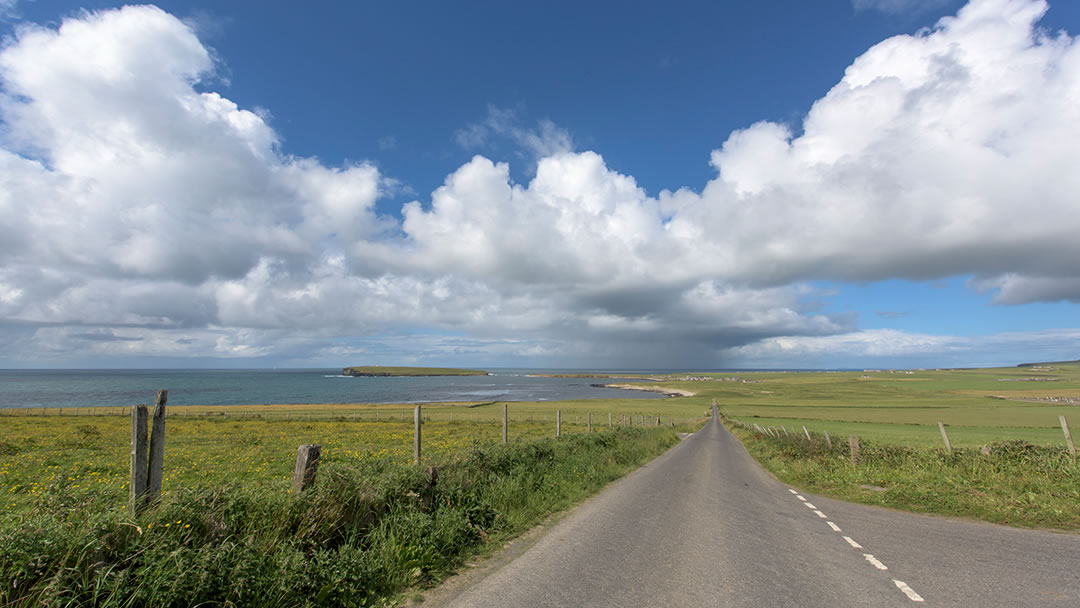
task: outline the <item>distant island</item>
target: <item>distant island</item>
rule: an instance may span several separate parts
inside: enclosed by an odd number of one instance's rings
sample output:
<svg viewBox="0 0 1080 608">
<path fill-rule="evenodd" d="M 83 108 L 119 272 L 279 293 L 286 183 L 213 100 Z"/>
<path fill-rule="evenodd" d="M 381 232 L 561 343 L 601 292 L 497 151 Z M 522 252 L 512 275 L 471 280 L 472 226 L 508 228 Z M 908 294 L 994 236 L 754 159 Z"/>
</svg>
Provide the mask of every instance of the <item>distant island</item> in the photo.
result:
<svg viewBox="0 0 1080 608">
<path fill-rule="evenodd" d="M 1073 365 L 1080 364 L 1080 360 L 1073 360 L 1069 361 L 1056 361 L 1048 362 L 1026 363 L 1022 363 L 1016 366 L 1020 368 L 1039 367 L 1061 365 Z"/>
<path fill-rule="evenodd" d="M 342 372 L 343 376 L 366 377 L 409 376 L 487 376 L 487 371 L 466 369 L 446 368 L 409 367 L 364 366 L 345 367 Z"/>
</svg>

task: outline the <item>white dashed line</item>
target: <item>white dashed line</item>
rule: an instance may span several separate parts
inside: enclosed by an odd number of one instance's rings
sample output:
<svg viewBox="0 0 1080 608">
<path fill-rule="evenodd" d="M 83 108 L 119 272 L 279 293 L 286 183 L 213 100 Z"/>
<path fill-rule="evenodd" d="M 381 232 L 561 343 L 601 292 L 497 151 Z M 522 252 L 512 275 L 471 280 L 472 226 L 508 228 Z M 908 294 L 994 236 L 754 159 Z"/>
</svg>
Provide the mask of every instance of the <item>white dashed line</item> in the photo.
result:
<svg viewBox="0 0 1080 608">
<path fill-rule="evenodd" d="M 855 549 L 862 549 L 864 548 L 850 537 L 848 536 L 843 536 L 844 540 Z"/>
<path fill-rule="evenodd" d="M 869 562 L 876 568 L 880 570 L 888 570 L 887 566 L 886 566 L 879 560 L 870 554 L 864 554 L 864 558 Z"/>
<path fill-rule="evenodd" d="M 924 599 L 904 582 L 896 579 L 893 579 L 894 584 L 913 602 L 924 602 Z"/>
<path fill-rule="evenodd" d="M 819 517 L 826 520 L 827 525 L 835 532 L 842 533 L 841 528 L 831 520 L 828 520 L 827 516 L 814 505 L 792 488 L 787 490 L 801 501 Z M 905 582 L 895 579 L 891 579 L 897 588 L 901 591 L 913 602 L 924 602 L 925 600 L 909 586 Z M 874 556 L 868 553 L 863 553 L 864 559 L 880 571 L 888 571 L 888 567 Z M 854 549 L 863 550 L 864 548 L 850 536 L 842 535 L 843 539 Z"/>
</svg>

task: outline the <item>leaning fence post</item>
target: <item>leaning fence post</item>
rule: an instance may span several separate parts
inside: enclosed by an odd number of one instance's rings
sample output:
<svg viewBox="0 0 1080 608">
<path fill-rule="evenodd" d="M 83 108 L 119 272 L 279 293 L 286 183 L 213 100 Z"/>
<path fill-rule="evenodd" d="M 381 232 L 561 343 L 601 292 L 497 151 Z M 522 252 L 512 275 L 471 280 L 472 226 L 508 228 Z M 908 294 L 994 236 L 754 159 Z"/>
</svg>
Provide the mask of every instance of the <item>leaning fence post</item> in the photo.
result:
<svg viewBox="0 0 1080 608">
<path fill-rule="evenodd" d="M 944 442 L 945 446 L 947 452 L 951 454 L 952 450 L 951 443 L 947 434 L 945 427 L 941 421 L 938 421 L 938 426 Z"/>
<path fill-rule="evenodd" d="M 421 464 L 421 429 L 422 419 L 421 406 L 417 405 L 414 410 L 414 460 L 416 464 Z"/>
<path fill-rule="evenodd" d="M 806 427 L 804 425 L 802 428 L 806 437 L 809 440 L 807 441 L 812 441 L 811 437 Z"/>
<path fill-rule="evenodd" d="M 853 465 L 857 464 L 858 459 L 859 455 L 859 441 L 857 437 L 852 434 L 849 438 L 850 455 L 851 461 Z"/>
<path fill-rule="evenodd" d="M 504 444 L 508 443 L 508 404 L 504 403 L 502 410 L 502 440 Z"/>
<path fill-rule="evenodd" d="M 162 488 L 164 444 L 165 440 L 165 408 L 167 400 L 167 390 L 163 389 L 158 391 L 155 399 L 153 415 L 153 422 L 149 444 L 149 456 L 146 501 L 151 502 L 160 496 Z"/>
<path fill-rule="evenodd" d="M 147 406 L 143 404 L 132 407 L 132 432 L 130 462 L 129 505 L 132 516 L 136 514 L 141 507 L 147 484 L 147 423 L 148 413 Z"/>
<path fill-rule="evenodd" d="M 556 437 L 561 437 L 561 410 L 556 410 Z"/>
<path fill-rule="evenodd" d="M 291 484 L 291 488 L 294 493 L 300 493 L 314 482 L 320 457 L 321 446 L 308 444 L 299 446 L 298 452 Z"/>
<path fill-rule="evenodd" d="M 826 431 L 825 429 L 824 434 L 828 449 L 831 450 L 832 446 L 831 439 L 827 430 Z"/>
<path fill-rule="evenodd" d="M 1065 415 L 1060 415 L 1059 418 L 1060 422 L 1066 441 L 1070 454 L 1072 462 L 1075 466 L 1076 462 L 1077 456 L 1076 448 L 1073 441 Z"/>
</svg>

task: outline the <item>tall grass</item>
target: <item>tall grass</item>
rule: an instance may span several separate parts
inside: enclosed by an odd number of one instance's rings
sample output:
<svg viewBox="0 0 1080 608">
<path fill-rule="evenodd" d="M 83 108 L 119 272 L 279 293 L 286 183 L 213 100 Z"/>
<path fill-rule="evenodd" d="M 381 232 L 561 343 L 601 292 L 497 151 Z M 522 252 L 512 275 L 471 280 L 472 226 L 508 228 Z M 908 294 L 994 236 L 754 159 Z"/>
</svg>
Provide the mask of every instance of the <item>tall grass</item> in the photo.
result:
<svg viewBox="0 0 1080 608">
<path fill-rule="evenodd" d="M 622 428 L 617 430 L 501 445 L 477 445 L 442 462 L 434 484 L 429 470 L 385 461 L 325 463 L 313 487 L 298 497 L 263 486 L 239 484 L 174 491 L 132 521 L 118 516 L 111 493 L 59 479 L 38 495 L 33 509 L 4 514 L 0 524 L 0 606 L 382 606 L 404 589 L 440 580 L 480 547 L 520 533 L 553 511 L 565 508 L 669 448 L 678 438 L 672 428 Z"/>
<path fill-rule="evenodd" d="M 772 436 L 761 433 L 752 427 L 729 419 L 727 423 L 753 456 L 783 481 L 822 495 L 869 504 L 875 504 L 922 512 L 964 516 L 992 522 L 1023 527 L 1044 527 L 1075 530 L 1080 528 L 1080 468 L 1073 464 L 1066 448 L 1035 445 L 1019 440 L 991 443 L 983 448 L 954 448 L 951 454 L 941 448 L 912 447 L 861 440 L 857 465 L 851 463 L 847 437 L 832 437 L 832 447 L 828 446 L 823 434 L 812 433 L 809 441 L 802 432 Z"/>
</svg>

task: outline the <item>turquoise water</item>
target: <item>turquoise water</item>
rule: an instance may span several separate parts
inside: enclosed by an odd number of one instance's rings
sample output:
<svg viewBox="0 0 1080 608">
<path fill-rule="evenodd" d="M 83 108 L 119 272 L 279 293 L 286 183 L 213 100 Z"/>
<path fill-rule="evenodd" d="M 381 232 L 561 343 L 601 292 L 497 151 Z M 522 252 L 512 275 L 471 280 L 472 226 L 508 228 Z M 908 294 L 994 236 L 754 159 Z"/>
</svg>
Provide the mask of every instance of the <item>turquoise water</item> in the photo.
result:
<svg viewBox="0 0 1080 608">
<path fill-rule="evenodd" d="M 444 401 L 536 401 L 618 397 L 636 399 L 664 398 L 660 394 L 589 386 L 606 380 L 590 378 L 545 378 L 529 376 L 533 373 L 551 373 L 547 370 L 494 370 L 487 376 L 445 377 L 342 377 L 339 370 L 257 370 L 0 370 L 0 407 L 52 407 L 127 406 L 137 403 L 151 403 L 158 389 L 168 389 L 170 405 L 232 405 L 298 403 L 410 403 Z"/>
</svg>

